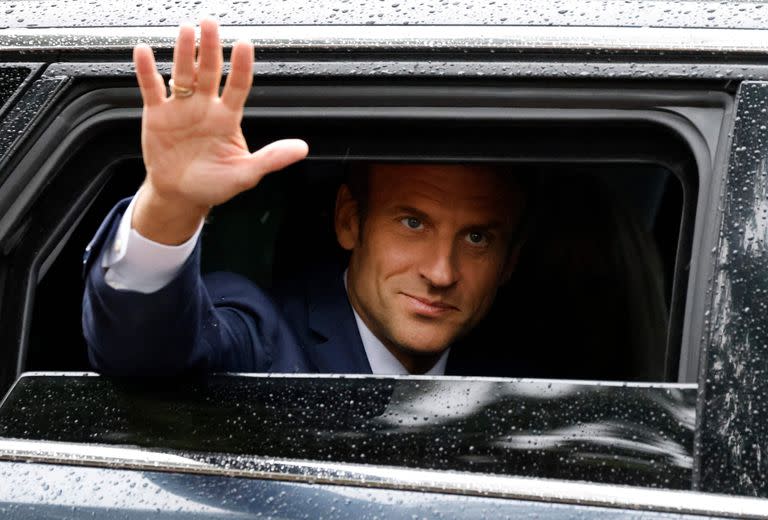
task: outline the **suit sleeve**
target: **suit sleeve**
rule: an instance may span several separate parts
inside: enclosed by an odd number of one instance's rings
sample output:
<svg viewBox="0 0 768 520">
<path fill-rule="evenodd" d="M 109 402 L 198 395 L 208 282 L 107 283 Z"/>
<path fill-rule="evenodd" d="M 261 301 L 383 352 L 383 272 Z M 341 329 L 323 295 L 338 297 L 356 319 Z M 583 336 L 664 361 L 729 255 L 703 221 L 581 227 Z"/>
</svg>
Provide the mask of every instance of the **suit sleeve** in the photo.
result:
<svg viewBox="0 0 768 520">
<path fill-rule="evenodd" d="M 112 288 L 105 280 L 105 271 L 101 261 L 105 245 L 110 245 L 129 200 L 124 200 L 113 209 L 86 250 L 84 265 L 86 280 L 83 304 L 83 329 L 92 366 L 101 373 L 119 376 L 156 376 L 217 371 L 234 371 L 265 372 L 271 370 L 275 348 L 297 349 L 296 340 L 271 299 L 261 290 L 246 279 L 230 273 L 218 273 L 203 280 L 200 274 L 200 243 L 170 282 L 155 292 L 146 293 Z"/>
</svg>

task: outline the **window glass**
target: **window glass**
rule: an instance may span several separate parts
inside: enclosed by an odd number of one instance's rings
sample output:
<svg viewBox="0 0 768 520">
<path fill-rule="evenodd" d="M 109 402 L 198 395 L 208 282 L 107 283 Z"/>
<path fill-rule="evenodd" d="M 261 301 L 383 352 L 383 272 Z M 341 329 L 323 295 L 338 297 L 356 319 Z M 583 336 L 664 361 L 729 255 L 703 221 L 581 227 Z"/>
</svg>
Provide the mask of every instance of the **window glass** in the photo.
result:
<svg viewBox="0 0 768 520">
<path fill-rule="evenodd" d="M 137 446 L 247 468 L 247 456 L 369 464 L 515 475 L 524 475 L 682 489 L 691 489 L 695 385 L 618 385 L 549 381 L 500 381 L 473 379 L 357 378 L 234 376 L 211 377 L 204 383 L 122 382 L 96 377 L 23 377 L 0 409 L 0 437 L 96 444 Z"/>
</svg>

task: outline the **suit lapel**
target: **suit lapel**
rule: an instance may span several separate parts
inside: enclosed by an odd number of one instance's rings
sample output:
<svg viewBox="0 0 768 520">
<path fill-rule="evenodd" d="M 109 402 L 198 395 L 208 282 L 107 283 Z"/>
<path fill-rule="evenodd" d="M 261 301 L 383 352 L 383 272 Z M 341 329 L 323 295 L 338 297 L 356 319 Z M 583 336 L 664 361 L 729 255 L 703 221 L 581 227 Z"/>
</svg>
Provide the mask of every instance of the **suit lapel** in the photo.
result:
<svg viewBox="0 0 768 520">
<path fill-rule="evenodd" d="M 343 274 L 333 270 L 308 281 L 308 326 L 318 337 L 318 342 L 307 346 L 307 354 L 320 373 L 359 373 L 368 374 L 372 373 L 343 283 Z"/>
</svg>

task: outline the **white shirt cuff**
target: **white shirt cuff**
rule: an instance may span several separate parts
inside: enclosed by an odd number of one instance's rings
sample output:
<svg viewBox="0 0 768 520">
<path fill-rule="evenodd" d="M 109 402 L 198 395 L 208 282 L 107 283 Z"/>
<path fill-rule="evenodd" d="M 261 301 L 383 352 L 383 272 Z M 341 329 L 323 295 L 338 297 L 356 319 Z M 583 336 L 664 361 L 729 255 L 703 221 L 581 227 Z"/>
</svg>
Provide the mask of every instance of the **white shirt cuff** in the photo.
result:
<svg viewBox="0 0 768 520">
<path fill-rule="evenodd" d="M 152 293 L 162 288 L 172 281 L 193 251 L 200 234 L 203 224 L 202 220 L 194 235 L 181 245 L 171 246 L 158 243 L 144 237 L 131 227 L 132 218 L 135 202 L 138 197 L 134 196 L 121 220 L 113 242 L 103 255 L 102 266 L 106 269 L 105 282 L 114 289 L 135 291 L 142 293 Z"/>
</svg>

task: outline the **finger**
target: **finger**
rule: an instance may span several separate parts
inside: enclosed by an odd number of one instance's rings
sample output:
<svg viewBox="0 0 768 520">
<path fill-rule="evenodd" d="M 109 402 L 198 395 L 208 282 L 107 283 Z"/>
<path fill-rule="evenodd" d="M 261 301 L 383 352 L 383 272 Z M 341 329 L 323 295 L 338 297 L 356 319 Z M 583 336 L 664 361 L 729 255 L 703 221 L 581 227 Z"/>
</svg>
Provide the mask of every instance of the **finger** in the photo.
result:
<svg viewBox="0 0 768 520">
<path fill-rule="evenodd" d="M 202 93 L 212 95 L 218 95 L 218 91 L 222 72 L 223 55 L 221 43 L 219 38 L 218 23 L 212 19 L 208 18 L 201 21 L 200 25 L 201 33 L 198 70 L 197 77 L 197 90 Z"/>
<path fill-rule="evenodd" d="M 249 93 L 252 84 L 253 76 L 253 46 L 248 42 L 242 41 L 238 41 L 232 49 L 231 58 L 231 68 L 230 73 L 227 77 L 224 89 L 222 95 L 222 101 L 226 106 L 235 111 L 241 111 Z"/>
<path fill-rule="evenodd" d="M 251 154 L 245 161 L 242 172 L 242 184 L 246 190 L 253 187 L 267 174 L 282 169 L 306 157 L 308 152 L 308 145 L 303 140 L 297 139 L 286 139 L 271 143 Z"/>
<path fill-rule="evenodd" d="M 142 96 L 143 100 L 145 106 L 152 106 L 163 102 L 166 97 L 166 93 L 164 83 L 162 77 L 157 71 L 152 50 L 148 45 L 140 44 L 134 47 L 133 58 L 137 78 Z"/>
<path fill-rule="evenodd" d="M 184 24 L 179 27 L 179 31 L 174 49 L 174 53 L 172 73 L 172 77 L 176 85 L 181 87 L 190 88 L 194 86 L 195 80 L 195 67 L 194 63 L 195 47 L 195 31 L 193 26 L 189 24 Z"/>
</svg>

